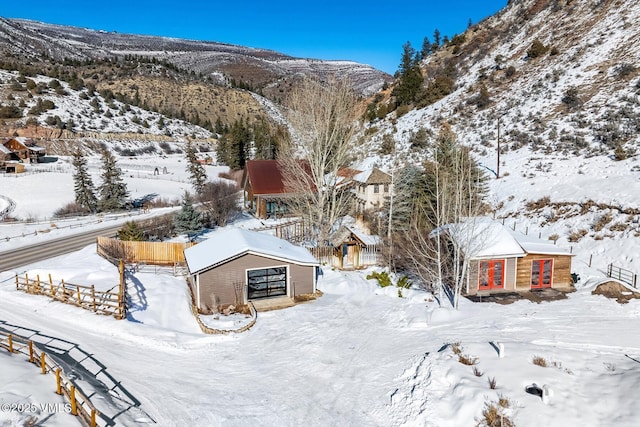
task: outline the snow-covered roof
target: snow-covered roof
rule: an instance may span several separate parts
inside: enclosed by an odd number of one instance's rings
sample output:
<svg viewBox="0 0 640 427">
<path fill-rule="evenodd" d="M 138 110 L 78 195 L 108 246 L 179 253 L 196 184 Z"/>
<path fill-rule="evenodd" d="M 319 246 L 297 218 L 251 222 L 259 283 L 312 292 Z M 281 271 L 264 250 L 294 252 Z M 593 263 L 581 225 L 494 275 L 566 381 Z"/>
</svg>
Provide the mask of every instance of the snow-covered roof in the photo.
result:
<svg viewBox="0 0 640 427">
<path fill-rule="evenodd" d="M 548 240 L 544 240 L 515 231 L 490 218 L 482 217 L 466 218 L 460 224 L 449 224 L 442 227 L 456 240 L 466 254 L 475 259 L 484 259 L 500 257 L 505 258 L 522 257 L 530 253 L 552 255 L 571 255 L 569 251 L 559 247 Z"/>
<path fill-rule="evenodd" d="M 375 167 L 374 168 L 363 171 L 352 177 L 354 181 L 366 184 L 387 184 L 391 183 L 391 176 L 388 174 Z"/>
<path fill-rule="evenodd" d="M 13 152 L 12 151 L 6 147 L 4 145 L 0 144 L 0 152 L 5 154 L 9 154 Z"/>
<path fill-rule="evenodd" d="M 250 253 L 304 265 L 320 265 L 307 249 L 294 245 L 287 241 L 268 234 L 237 228 L 231 228 L 215 235 L 203 242 L 184 250 L 186 260 L 190 273 L 193 274 L 236 258 L 245 254 Z"/>
</svg>

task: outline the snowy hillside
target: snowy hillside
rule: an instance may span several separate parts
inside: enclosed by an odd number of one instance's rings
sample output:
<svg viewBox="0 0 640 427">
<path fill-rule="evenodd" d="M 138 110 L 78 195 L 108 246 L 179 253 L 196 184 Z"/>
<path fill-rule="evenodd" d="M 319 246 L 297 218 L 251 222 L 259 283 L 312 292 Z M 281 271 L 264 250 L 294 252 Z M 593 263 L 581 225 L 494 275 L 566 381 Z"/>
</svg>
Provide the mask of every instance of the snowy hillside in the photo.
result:
<svg viewBox="0 0 640 427">
<path fill-rule="evenodd" d="M 450 122 L 461 143 L 469 146 L 491 178 L 489 199 L 496 216 L 544 237 L 557 237 L 558 243 L 584 247 L 576 250 L 579 257 L 606 253 L 605 247 L 610 239 L 630 250 L 620 258 L 604 255 L 600 260 L 603 264 L 613 262 L 640 272 L 640 257 L 636 248 L 640 233 L 640 30 L 633 23 L 640 20 L 640 2 L 523 0 L 512 2 L 501 12 L 466 31 L 466 41 L 454 55 L 454 47 L 445 47 L 422 62 L 427 84 L 436 69 L 453 64 L 456 76 L 454 92 L 433 104 L 397 117 L 395 113 L 369 124 L 365 143 L 359 147 L 362 164 L 378 164 L 390 171 L 408 162 L 420 162 L 426 158 L 425 152 L 411 148 L 411 140 L 420 128 L 427 129 L 432 141 L 442 122 Z M 391 135 L 396 143 L 396 155 L 371 155 L 379 152 L 385 135 Z M 528 52 L 537 39 L 548 49 L 540 57 Z M 483 86 L 490 97 L 480 106 L 476 100 Z M 500 178 L 496 179 L 498 141 L 500 145 Z"/>
<path fill-rule="evenodd" d="M 140 135 L 139 139 L 144 140 L 144 135 L 159 135 L 176 138 L 191 137 L 201 139 L 211 138 L 212 134 L 207 130 L 182 120 L 168 118 L 158 113 L 148 111 L 138 107 L 129 105 L 112 98 L 106 99 L 97 92 L 91 92 L 85 88 L 78 90 L 71 89 L 68 83 L 44 76 L 20 77 L 19 73 L 0 70 L 0 82 L 3 92 L 12 98 L 13 104 L 19 107 L 24 118 L 21 121 L 23 125 L 30 124 L 49 128 L 45 137 L 58 138 L 63 135 L 63 130 L 78 132 L 77 136 L 115 133 L 120 134 L 132 133 Z M 30 81 L 37 86 L 40 93 L 35 97 L 25 90 Z M 15 90 L 18 85 L 24 88 L 21 90 Z M 39 105 L 44 106 L 35 112 Z M 24 83 L 18 82 L 19 77 Z"/>
</svg>

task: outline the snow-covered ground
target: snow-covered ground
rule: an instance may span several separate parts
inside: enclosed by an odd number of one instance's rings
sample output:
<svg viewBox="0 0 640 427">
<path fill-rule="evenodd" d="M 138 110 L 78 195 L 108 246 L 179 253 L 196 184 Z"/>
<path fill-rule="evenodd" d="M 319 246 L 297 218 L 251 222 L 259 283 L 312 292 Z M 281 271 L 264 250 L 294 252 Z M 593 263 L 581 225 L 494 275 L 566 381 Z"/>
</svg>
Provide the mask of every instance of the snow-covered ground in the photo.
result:
<svg viewBox="0 0 640 427">
<path fill-rule="evenodd" d="M 53 279 L 110 289 L 118 280 L 117 269 L 96 255 L 94 245 L 74 253 L 0 273 L 0 328 L 25 335 L 56 348 L 103 416 L 119 425 L 148 424 L 210 426 L 295 426 L 299 425 L 444 426 L 476 425 L 486 404 L 508 398 L 504 412 L 519 426 L 615 425 L 634 426 L 640 416 L 634 393 L 640 383 L 640 300 L 623 304 L 591 293 L 610 259 L 622 259 L 637 267 L 638 243 L 631 233 L 613 238 L 586 238 L 574 244 L 573 271 L 582 277 L 577 291 L 564 300 L 536 304 L 525 300 L 507 305 L 462 301 L 459 311 L 438 307 L 429 294 L 416 289 L 404 290 L 402 298 L 395 287 L 382 288 L 365 279 L 367 272 L 339 272 L 326 268 L 317 286 L 325 293 L 320 299 L 287 309 L 259 314 L 256 325 L 245 333 L 219 336 L 203 335 L 191 313 L 185 279 L 165 273 L 135 272 L 128 277 L 129 312 L 126 320 L 120 321 L 15 290 L 14 273 L 26 271 L 30 276 L 51 274 Z M 47 218 L 72 197 L 71 171 L 0 178 L 0 193 L 15 201 L 15 213 Z M 0 355 L 0 373 L 13 372 L 18 378 L 0 382 L 0 401 L 28 401 L 47 404 L 55 399 L 53 378 L 45 377 L 18 356 Z M 175 180 L 138 179 L 136 173 L 127 172 L 127 184 L 140 195 L 156 192 L 162 197 L 179 197 L 187 187 L 184 161 L 173 166 Z M 515 180 L 515 165 L 508 176 L 492 184 L 493 197 L 508 204 L 525 199 Z M 530 227 L 532 233 L 556 232 L 570 221 L 541 226 L 538 218 L 519 219 L 518 228 Z M 32 197 L 17 187 L 39 188 L 56 182 L 67 186 L 65 192 L 39 191 L 39 204 L 29 205 Z M 558 178 L 575 191 L 607 183 L 580 183 L 557 167 Z M 118 159 L 129 172 L 155 163 L 157 159 Z M 535 383 L 552 391 L 548 403 L 524 390 Z M 50 418 L 42 412 L 36 415 L 44 425 L 67 425 L 62 413 Z M 637 183 L 622 180 L 630 191 L 616 196 L 623 204 L 633 205 L 633 191 Z M 28 414 L 0 414 L 6 425 L 20 425 Z M 548 195 L 555 180 L 551 179 L 525 190 Z M 2 242 L 3 249 L 22 241 L 33 243 L 42 234 Z M 472 366 L 460 363 L 454 349 L 476 361 L 477 377 Z M 243 219 L 230 225 L 251 228 L 261 225 L 256 220 Z M 1 225 L 2 233 L 19 232 L 26 224 Z M 533 364 L 536 355 L 546 360 L 547 368 Z M 498 358 L 497 341 L 505 346 L 504 358 Z M 60 229 L 41 234 L 64 233 L 74 229 Z M 598 254 L 589 268 L 589 253 Z M 564 234 L 557 244 L 567 245 Z"/>
<path fill-rule="evenodd" d="M 0 273 L 0 328 L 28 328 L 33 336 L 53 336 L 92 355 L 89 364 L 106 366 L 108 382 L 98 372 L 93 379 L 80 367 L 88 362 L 78 357 L 79 386 L 93 390 L 92 400 L 105 416 L 123 425 L 155 422 L 159 425 L 236 426 L 257 425 L 300 425 L 449 426 L 472 425 L 479 419 L 485 404 L 508 398 L 506 413 L 520 426 L 612 425 L 632 427 L 640 415 L 633 393 L 640 384 L 640 337 L 637 333 L 640 305 L 637 300 L 625 305 L 590 293 L 593 283 L 583 285 L 566 300 L 538 304 L 523 301 L 508 305 L 462 301 L 459 311 L 437 307 L 430 295 L 418 290 L 404 290 L 401 299 L 395 287 L 382 288 L 365 278 L 366 272 L 343 272 L 326 269 L 317 286 L 325 293 L 320 299 L 288 309 L 259 314 L 257 324 L 246 333 L 221 336 L 203 335 L 191 314 L 185 279 L 166 274 L 134 273 L 128 279 L 130 311 L 126 320 L 120 321 L 15 290 L 10 272 Z M 117 270 L 95 254 L 93 245 L 82 251 L 26 267 L 30 275 L 47 271 L 57 278 L 75 273 L 75 280 L 117 281 Z M 44 386 L 34 382 L 32 394 L 24 378 L 19 389 L 14 381 L 0 384 L 0 395 L 7 403 L 21 398 L 45 404 L 48 398 L 34 393 Z M 477 359 L 478 376 L 453 353 L 453 344 L 458 342 L 464 356 Z M 524 390 L 534 383 L 552 390 L 548 403 Z M 25 363 L 24 374 L 40 380 L 39 371 Z M 547 368 L 532 363 L 536 355 L 546 359 Z M 496 342 L 504 343 L 504 357 L 499 359 Z M 103 389 L 95 385 L 96 380 L 106 382 Z M 489 387 L 490 380 L 495 379 L 496 389 Z M 7 355 L 0 360 L 5 369 Z"/>
</svg>

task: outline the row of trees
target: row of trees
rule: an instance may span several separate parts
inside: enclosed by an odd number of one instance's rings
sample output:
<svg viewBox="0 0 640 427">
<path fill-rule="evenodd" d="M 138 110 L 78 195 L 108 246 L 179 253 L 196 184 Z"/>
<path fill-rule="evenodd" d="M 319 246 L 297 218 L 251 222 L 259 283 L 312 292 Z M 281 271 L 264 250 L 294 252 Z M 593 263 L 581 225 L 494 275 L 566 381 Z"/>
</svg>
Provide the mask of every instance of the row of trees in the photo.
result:
<svg viewBox="0 0 640 427">
<path fill-rule="evenodd" d="M 74 151 L 72 164 L 75 168 L 75 172 L 73 176 L 75 197 L 75 203 L 86 211 L 93 213 L 98 212 L 119 210 L 124 208 L 129 195 L 123 176 L 121 169 L 117 166 L 115 158 L 110 151 L 103 149 L 101 156 L 102 163 L 101 174 L 102 184 L 96 188 L 90 175 L 88 169 L 88 160 L 80 149 Z"/>
<path fill-rule="evenodd" d="M 452 300 L 456 307 L 468 265 L 463 256 L 464 245 L 453 246 L 438 233 L 445 225 L 462 223 L 465 218 L 475 216 L 483 211 L 487 177 L 467 149 L 459 144 L 453 130 L 445 123 L 432 143 L 421 141 L 419 148 L 428 150 L 430 159 L 420 166 L 405 166 L 394 174 L 395 198 L 384 221 L 387 225 L 376 231 L 388 237 L 390 267 L 410 272 L 442 300 L 446 289 L 452 289 Z M 294 195 L 288 202 L 291 213 L 304 219 L 315 230 L 314 239 L 320 244 L 325 244 L 336 221 L 349 212 L 353 205 L 350 192 L 337 184 L 338 169 L 352 165 L 352 140 L 358 129 L 358 118 L 362 115 L 361 105 L 346 81 L 330 80 L 326 83 L 307 79 L 289 98 L 289 122 L 295 132 L 291 142 L 281 148 L 279 159 L 289 192 Z M 407 68 L 415 62 L 407 60 Z"/>
</svg>

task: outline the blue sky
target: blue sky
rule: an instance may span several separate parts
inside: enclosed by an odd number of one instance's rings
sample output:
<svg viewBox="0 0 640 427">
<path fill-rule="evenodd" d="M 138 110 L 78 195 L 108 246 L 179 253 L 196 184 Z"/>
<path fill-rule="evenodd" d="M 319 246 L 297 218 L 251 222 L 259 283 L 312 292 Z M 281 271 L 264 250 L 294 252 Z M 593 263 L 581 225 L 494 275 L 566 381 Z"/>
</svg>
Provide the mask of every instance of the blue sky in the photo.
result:
<svg viewBox="0 0 640 427">
<path fill-rule="evenodd" d="M 7 18 L 25 18 L 56 24 L 76 26 L 122 33 L 154 35 L 221 42 L 251 47 L 271 49 L 291 56 L 324 59 L 346 59 L 368 64 L 392 74 L 397 70 L 404 42 L 410 41 L 415 48 L 419 49 L 426 35 L 433 41 L 433 30 L 438 28 L 442 34 L 451 36 L 465 30 L 470 19 L 475 23 L 503 8 L 508 0 L 453 0 L 400 2 L 372 0 L 367 1 L 327 0 L 323 2 L 278 0 L 217 1 L 213 0 L 184 0 L 175 2 L 138 0 L 84 1 L 59 0 L 53 1 L 24 1 L 0 0 L 0 16 Z"/>
</svg>

